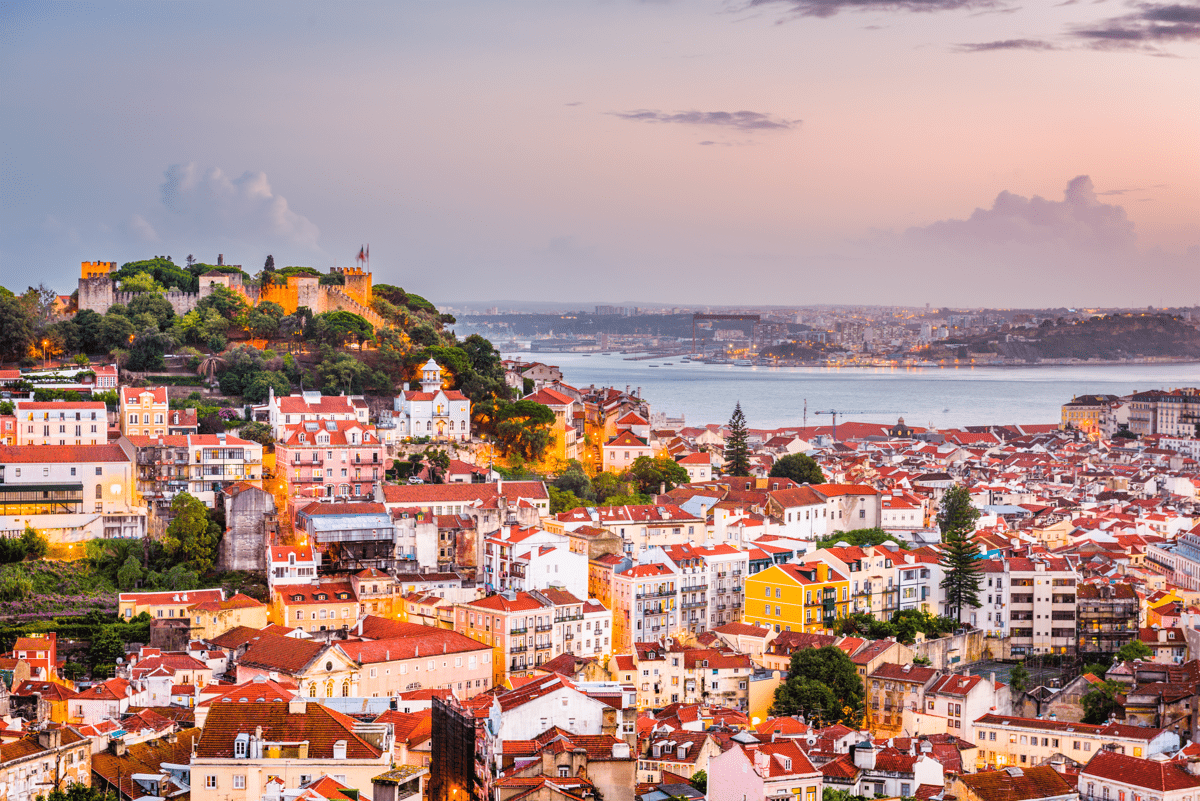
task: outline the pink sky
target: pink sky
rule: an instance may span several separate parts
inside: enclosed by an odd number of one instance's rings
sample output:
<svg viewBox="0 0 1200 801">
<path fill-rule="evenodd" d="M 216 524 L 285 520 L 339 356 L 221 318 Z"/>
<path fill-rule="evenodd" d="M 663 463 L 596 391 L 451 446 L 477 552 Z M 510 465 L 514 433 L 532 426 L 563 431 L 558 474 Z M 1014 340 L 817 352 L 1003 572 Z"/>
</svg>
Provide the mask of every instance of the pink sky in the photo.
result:
<svg viewBox="0 0 1200 801">
<path fill-rule="evenodd" d="M 1200 3 L 1010 3 L 964 0 L 790 0 L 786 2 L 548 2 L 297 4 L 188 3 L 6 6 L 7 47 L 0 50 L 0 117 L 6 153 L 0 234 L 0 283 L 23 290 L 29 269 L 69 291 L 82 259 L 127 260 L 161 254 L 214 260 L 218 252 L 256 272 L 268 252 L 281 264 L 344 265 L 369 240 L 377 277 L 444 302 L 506 298 L 805 304 L 823 302 L 1019 305 L 1200 304 L 1200 105 L 1196 101 Z"/>
</svg>

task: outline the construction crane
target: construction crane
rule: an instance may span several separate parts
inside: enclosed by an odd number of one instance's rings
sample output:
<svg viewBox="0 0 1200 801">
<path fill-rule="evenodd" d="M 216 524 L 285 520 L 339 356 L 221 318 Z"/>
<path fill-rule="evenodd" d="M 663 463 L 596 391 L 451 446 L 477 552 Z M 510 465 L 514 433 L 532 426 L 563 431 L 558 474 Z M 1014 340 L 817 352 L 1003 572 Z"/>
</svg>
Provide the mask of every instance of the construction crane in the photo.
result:
<svg viewBox="0 0 1200 801">
<path fill-rule="evenodd" d="M 823 410 L 815 411 L 814 414 L 819 415 L 823 415 L 827 414 L 832 416 L 833 430 L 833 439 L 837 442 L 837 416 L 849 414 L 903 414 L 899 412 L 885 410 Z"/>
</svg>

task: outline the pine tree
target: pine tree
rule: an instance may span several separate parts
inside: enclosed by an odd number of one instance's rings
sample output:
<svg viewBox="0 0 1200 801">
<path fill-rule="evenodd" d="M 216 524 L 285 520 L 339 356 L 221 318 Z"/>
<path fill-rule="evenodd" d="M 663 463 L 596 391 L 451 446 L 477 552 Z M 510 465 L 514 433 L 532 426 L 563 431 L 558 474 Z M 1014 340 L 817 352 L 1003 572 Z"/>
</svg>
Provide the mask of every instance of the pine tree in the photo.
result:
<svg viewBox="0 0 1200 801">
<path fill-rule="evenodd" d="M 943 497 L 937 519 L 942 535 L 942 557 L 939 563 L 944 570 L 944 577 L 940 586 L 945 592 L 947 610 L 953 610 L 954 616 L 961 624 L 964 606 L 981 607 L 978 596 L 981 580 L 980 554 L 978 545 L 970 539 L 979 511 L 972 505 L 969 494 L 965 488 L 956 485 L 950 488 Z"/>
<path fill-rule="evenodd" d="M 725 474 L 732 476 L 750 476 L 750 469 L 748 439 L 748 432 L 745 417 L 738 402 L 728 424 L 729 432 L 726 438 L 725 454 Z"/>
</svg>

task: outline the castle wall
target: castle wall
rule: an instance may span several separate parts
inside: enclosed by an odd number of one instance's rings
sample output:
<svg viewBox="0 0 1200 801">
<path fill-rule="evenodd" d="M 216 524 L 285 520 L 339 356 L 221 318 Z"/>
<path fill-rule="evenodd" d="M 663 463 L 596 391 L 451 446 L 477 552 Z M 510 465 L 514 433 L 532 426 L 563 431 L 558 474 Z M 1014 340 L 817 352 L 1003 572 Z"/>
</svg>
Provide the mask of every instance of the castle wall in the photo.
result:
<svg viewBox="0 0 1200 801">
<path fill-rule="evenodd" d="M 171 305 L 176 314 L 181 316 L 195 309 L 200 299 L 200 295 L 196 293 L 190 293 L 177 290 L 171 290 L 160 294 L 171 303 Z M 127 305 L 137 297 L 139 293 L 123 292 L 112 292 L 110 306 L 114 304 Z"/>
<path fill-rule="evenodd" d="M 103 315 L 113 305 L 114 283 L 106 274 L 98 277 L 86 278 L 80 278 L 78 284 L 78 310 L 89 309 Z"/>
<path fill-rule="evenodd" d="M 341 310 L 360 315 L 377 328 L 386 327 L 387 323 L 377 312 L 348 295 L 339 286 L 325 286 L 320 288 L 321 292 L 321 312 Z"/>
<path fill-rule="evenodd" d="M 344 286 L 320 286 L 318 278 L 309 276 L 290 276 L 286 285 L 245 286 L 239 274 L 201 276 L 199 292 L 192 293 L 173 290 L 163 293 L 178 316 L 195 310 L 200 301 L 212 294 L 216 285 L 224 286 L 240 294 L 253 305 L 268 301 L 280 305 L 286 314 L 294 314 L 299 307 L 307 307 L 315 314 L 341 310 L 361 315 L 377 328 L 387 326 L 386 321 L 370 307 L 373 298 L 372 275 L 357 268 L 336 268 L 330 272 L 341 272 L 346 282 Z M 104 315 L 114 304 L 128 304 L 136 297 L 136 293 L 118 292 L 109 273 L 115 266 L 115 262 L 82 262 L 79 284 L 79 310 L 90 309 Z"/>
</svg>

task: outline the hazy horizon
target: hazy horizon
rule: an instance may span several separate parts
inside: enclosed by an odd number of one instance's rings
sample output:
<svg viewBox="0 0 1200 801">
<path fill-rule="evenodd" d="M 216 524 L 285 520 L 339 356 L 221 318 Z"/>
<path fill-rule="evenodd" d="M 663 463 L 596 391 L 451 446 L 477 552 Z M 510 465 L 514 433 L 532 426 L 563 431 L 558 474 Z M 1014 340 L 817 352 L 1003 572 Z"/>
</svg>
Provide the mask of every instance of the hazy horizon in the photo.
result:
<svg viewBox="0 0 1200 801">
<path fill-rule="evenodd" d="M 13 2 L 0 9 L 0 120 L 5 155 L 0 175 L 0 283 L 17 291 L 42 281 L 64 293 L 74 290 L 81 260 L 129 261 L 158 255 L 241 264 L 253 275 L 271 253 L 277 265 L 346 266 L 369 243 L 376 282 L 396 284 L 441 303 L 584 297 L 622 306 L 630 296 L 655 297 L 660 305 L 893 305 L 982 308 L 1191 306 L 1200 302 L 1200 105 L 1194 101 L 1200 41 L 1200 0 L 1166 3 L 1125 0 L 1020 5 L 1002 0 L 763 0 L 514 2 L 508 3 Z"/>
</svg>

